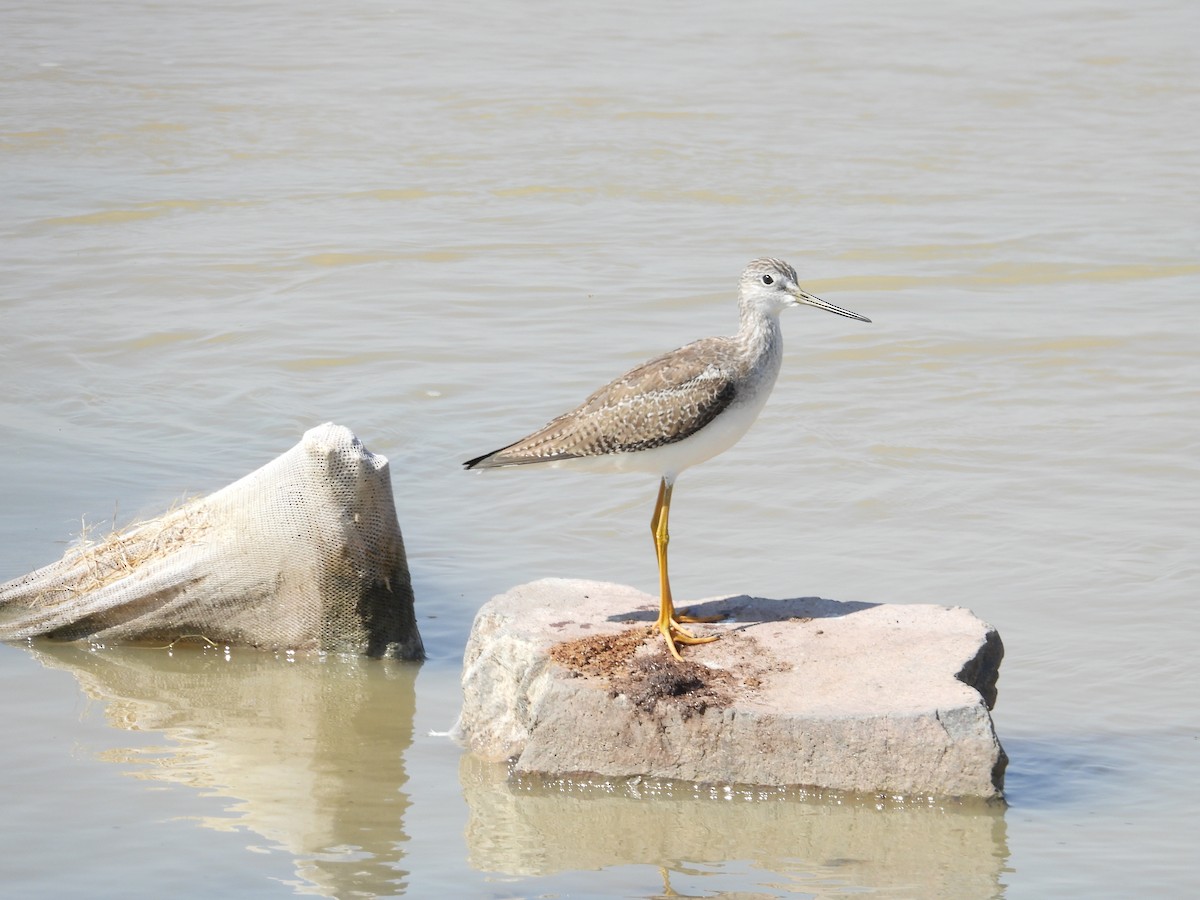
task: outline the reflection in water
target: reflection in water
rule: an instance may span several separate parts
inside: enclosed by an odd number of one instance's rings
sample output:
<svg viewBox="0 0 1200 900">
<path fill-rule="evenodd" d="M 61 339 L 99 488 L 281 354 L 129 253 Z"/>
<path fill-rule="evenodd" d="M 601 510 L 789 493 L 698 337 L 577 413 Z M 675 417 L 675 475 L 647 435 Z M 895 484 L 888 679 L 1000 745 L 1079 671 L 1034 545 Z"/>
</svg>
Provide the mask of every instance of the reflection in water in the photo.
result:
<svg viewBox="0 0 1200 900">
<path fill-rule="evenodd" d="M 467 753 L 459 770 L 470 813 L 467 835 L 470 863 L 477 869 L 514 876 L 543 876 L 565 871 L 641 864 L 663 867 L 667 894 L 674 896 L 671 875 L 718 875 L 746 860 L 764 889 L 821 896 L 853 888 L 897 890 L 914 897 L 995 897 L 1003 892 L 1000 879 L 1009 855 L 1003 806 L 981 803 L 908 803 L 845 795 L 800 797 L 782 790 L 726 789 L 656 781 L 540 781 L 510 778 L 506 765 L 485 762 Z M 709 871 L 707 863 L 726 864 Z"/>
<path fill-rule="evenodd" d="M 162 732 L 172 743 L 169 754 L 147 756 L 144 751 L 107 752 L 105 760 L 135 765 L 138 777 L 165 780 L 234 799 L 227 817 L 205 817 L 200 824 L 220 830 L 250 829 L 293 856 L 299 892 L 339 897 L 355 893 L 395 895 L 404 891 L 409 873 L 402 866 L 405 842 L 404 817 L 409 805 L 403 756 L 412 739 L 416 664 L 338 656 L 293 656 L 240 651 L 131 648 L 95 650 L 83 645 L 35 643 L 33 653 L 47 667 L 71 671 L 88 697 L 105 702 L 108 723 L 121 730 Z"/>
</svg>

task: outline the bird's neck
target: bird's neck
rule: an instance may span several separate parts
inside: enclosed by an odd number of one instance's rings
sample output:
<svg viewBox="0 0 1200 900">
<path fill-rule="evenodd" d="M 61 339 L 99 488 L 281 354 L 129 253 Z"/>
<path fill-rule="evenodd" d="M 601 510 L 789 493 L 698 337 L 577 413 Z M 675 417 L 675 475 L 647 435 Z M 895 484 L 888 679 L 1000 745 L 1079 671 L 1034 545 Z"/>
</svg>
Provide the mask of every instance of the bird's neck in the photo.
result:
<svg viewBox="0 0 1200 900">
<path fill-rule="evenodd" d="M 782 351 L 782 333 L 778 315 L 769 313 L 759 308 L 747 305 L 740 308 L 740 324 L 736 339 L 742 346 L 746 355 L 756 358 L 778 360 Z"/>
</svg>

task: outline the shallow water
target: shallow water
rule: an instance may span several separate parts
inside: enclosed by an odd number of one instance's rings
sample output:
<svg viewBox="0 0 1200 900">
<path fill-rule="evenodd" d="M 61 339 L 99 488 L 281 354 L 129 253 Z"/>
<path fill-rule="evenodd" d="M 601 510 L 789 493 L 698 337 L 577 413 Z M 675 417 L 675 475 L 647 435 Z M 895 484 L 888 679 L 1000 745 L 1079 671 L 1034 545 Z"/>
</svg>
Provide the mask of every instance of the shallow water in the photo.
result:
<svg viewBox="0 0 1200 900">
<path fill-rule="evenodd" d="M 0 384 L 0 580 L 52 561 L 79 532 L 158 513 L 182 496 L 217 489 L 289 448 L 310 425 L 336 420 L 389 458 L 430 662 L 415 665 L 189 650 L 0 646 L 6 806 L 0 881 L 13 896 L 285 895 L 648 896 L 1066 896 L 1182 895 L 1196 888 L 1189 828 L 1196 803 L 1197 476 L 1200 472 L 1199 65 L 1193 44 L 1200 16 L 1191 4 L 912 4 L 903 11 L 747 2 L 729 8 L 502 5 L 428 9 L 259 2 L 197 9 L 129 2 L 8 9 L 0 113 Z M 473 613 L 491 593 L 549 574 L 654 586 L 650 479 L 547 472 L 466 476 L 457 463 L 528 432 L 628 366 L 685 341 L 734 328 L 733 285 L 746 260 L 767 253 L 791 260 L 808 290 L 873 318 L 871 326 L 802 309 L 785 314 L 784 372 L 761 419 L 737 448 L 680 478 L 672 514 L 673 586 L 685 599 L 731 594 L 966 605 L 998 628 L 1007 646 L 995 723 L 1010 758 L 1007 810 L 822 797 L 692 796 L 685 787 L 507 784 L 440 736 L 458 711 L 457 669 Z"/>
</svg>

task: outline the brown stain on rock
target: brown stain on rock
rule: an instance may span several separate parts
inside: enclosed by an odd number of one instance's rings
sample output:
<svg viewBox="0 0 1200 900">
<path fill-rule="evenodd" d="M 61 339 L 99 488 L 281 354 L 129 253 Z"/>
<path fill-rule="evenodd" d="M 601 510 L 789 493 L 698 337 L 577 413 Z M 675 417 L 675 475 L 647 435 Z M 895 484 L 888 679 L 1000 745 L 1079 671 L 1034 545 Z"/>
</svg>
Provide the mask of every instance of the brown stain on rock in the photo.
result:
<svg viewBox="0 0 1200 900">
<path fill-rule="evenodd" d="M 667 654 L 654 627 L 637 627 L 615 633 L 592 635 L 556 644 L 550 650 L 550 658 L 576 676 L 603 681 L 612 696 L 625 696 L 640 710 L 651 714 L 660 703 L 670 704 L 685 718 L 703 714 L 708 708 L 725 708 L 733 703 L 733 687 L 738 679 L 728 670 L 709 667 L 689 660 L 679 661 Z M 744 686 L 757 685 L 757 678 L 739 679 Z"/>
</svg>

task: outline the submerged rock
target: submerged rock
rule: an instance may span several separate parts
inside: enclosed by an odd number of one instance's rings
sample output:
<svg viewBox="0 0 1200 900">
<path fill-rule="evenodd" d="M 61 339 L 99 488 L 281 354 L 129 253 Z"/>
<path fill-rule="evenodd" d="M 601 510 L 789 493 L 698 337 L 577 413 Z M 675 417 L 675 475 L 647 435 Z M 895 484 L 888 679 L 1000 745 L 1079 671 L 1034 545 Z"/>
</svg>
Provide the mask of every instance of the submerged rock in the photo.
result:
<svg viewBox="0 0 1200 900">
<path fill-rule="evenodd" d="M 658 599 L 626 586 L 578 580 L 547 579 L 516 587 L 484 604 L 476 618 L 463 663 L 464 706 L 455 735 L 483 759 L 512 760 L 515 772 L 556 776 L 583 773 L 612 777 L 646 776 L 717 784 L 788 785 L 859 792 L 956 797 L 1001 798 L 1006 761 L 990 719 L 1003 647 L 996 631 L 964 608 L 838 602 L 817 598 L 773 600 L 742 596 L 702 601 L 689 609 L 697 615 L 725 615 L 719 624 L 690 626 L 704 634 L 721 633 L 720 641 L 684 648 L 684 663 L 671 659 L 651 625 L 657 614 Z"/>
</svg>

